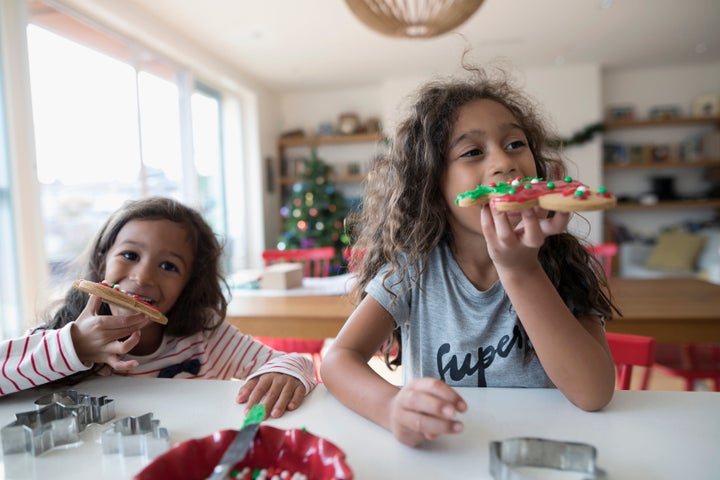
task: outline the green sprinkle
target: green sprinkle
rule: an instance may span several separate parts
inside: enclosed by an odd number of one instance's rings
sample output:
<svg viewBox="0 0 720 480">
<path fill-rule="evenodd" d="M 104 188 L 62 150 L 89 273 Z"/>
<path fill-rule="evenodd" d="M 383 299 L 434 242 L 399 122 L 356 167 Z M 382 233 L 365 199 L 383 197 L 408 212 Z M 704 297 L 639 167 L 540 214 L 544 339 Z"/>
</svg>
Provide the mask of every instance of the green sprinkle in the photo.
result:
<svg viewBox="0 0 720 480">
<path fill-rule="evenodd" d="M 550 189 L 554 189 L 555 187 L 555 183 L 553 182 L 548 182 L 547 184 L 547 188 Z"/>
<path fill-rule="evenodd" d="M 574 192 L 574 196 L 579 197 L 583 197 L 584 194 L 585 193 L 579 190 L 577 190 Z"/>
<path fill-rule="evenodd" d="M 603 194 L 607 192 L 607 191 L 606 187 L 599 187 L 598 189 L 598 193 L 599 193 Z"/>
<path fill-rule="evenodd" d="M 565 176 L 563 180 L 568 183 L 572 182 L 572 177 L 568 176 Z"/>
<path fill-rule="evenodd" d="M 525 185 L 524 183 L 524 188 L 527 189 L 531 189 L 533 188 L 531 184 L 530 183 L 526 183 Z"/>
</svg>

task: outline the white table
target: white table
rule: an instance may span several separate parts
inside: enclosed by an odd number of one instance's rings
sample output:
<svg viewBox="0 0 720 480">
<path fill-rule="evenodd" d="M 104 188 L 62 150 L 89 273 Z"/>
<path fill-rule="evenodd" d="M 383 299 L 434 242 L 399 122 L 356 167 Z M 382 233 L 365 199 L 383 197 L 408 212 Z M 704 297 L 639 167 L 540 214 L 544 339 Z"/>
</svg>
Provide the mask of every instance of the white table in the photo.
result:
<svg viewBox="0 0 720 480">
<path fill-rule="evenodd" d="M 471 408 L 464 416 L 465 430 L 464 434 L 442 437 L 416 450 L 399 444 L 390 433 L 348 410 L 333 397 L 320 385 L 298 410 L 266 423 L 281 428 L 306 427 L 310 432 L 328 439 L 344 450 L 356 479 L 441 478 L 490 478 L 488 446 L 490 441 L 522 436 L 590 443 L 598 449 L 598 465 L 607 471 L 609 479 L 716 479 L 720 468 L 720 394 L 708 392 L 662 392 L 618 391 L 610 405 L 603 412 L 587 413 L 573 406 L 557 390 L 493 389 L 459 389 Z M 95 396 L 106 395 L 116 401 L 116 419 L 152 412 L 169 431 L 172 443 L 205 436 L 217 430 L 240 427 L 244 417 L 243 406 L 233 403 L 240 382 L 206 380 L 138 379 L 107 377 L 87 381 L 76 386 L 77 391 Z M 36 458 L 28 454 L 8 455 L 3 460 L 4 478 L 77 478 L 129 479 L 147 463 L 147 459 L 102 454 L 99 436 L 111 423 L 92 425 L 81 434 L 82 443 L 76 446 L 53 449 Z M 24 392 L 0 398 L 0 427 L 14 422 L 16 413 L 32 409 L 34 400 L 51 390 Z"/>
</svg>

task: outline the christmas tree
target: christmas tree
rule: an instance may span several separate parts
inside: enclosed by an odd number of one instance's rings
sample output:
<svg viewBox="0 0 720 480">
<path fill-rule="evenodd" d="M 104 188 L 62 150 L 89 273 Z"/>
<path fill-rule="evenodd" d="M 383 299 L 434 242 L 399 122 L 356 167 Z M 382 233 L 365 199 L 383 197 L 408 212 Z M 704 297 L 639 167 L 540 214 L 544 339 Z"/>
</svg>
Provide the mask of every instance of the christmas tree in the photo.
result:
<svg viewBox="0 0 720 480">
<path fill-rule="evenodd" d="M 336 248 L 337 253 L 331 269 L 331 274 L 341 273 L 344 269 L 342 252 L 349 242 L 344 230 L 344 219 L 347 211 L 343 194 L 328 180 L 329 168 L 317 155 L 314 149 L 309 158 L 304 159 L 302 172 L 293 186 L 287 203 L 280 208 L 283 219 L 284 232 L 276 245 L 279 250 L 332 246 Z"/>
</svg>

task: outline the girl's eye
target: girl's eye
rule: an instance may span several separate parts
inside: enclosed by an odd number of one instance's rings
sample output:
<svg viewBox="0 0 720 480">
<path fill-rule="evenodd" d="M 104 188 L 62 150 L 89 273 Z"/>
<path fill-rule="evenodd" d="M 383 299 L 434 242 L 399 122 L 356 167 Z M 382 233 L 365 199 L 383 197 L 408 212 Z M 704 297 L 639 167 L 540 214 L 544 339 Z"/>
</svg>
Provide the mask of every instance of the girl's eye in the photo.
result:
<svg viewBox="0 0 720 480">
<path fill-rule="evenodd" d="M 474 148 L 462 154 L 461 157 L 467 157 L 478 156 L 482 154 L 482 152 L 480 149 L 476 148 Z"/>
<path fill-rule="evenodd" d="M 166 261 L 161 263 L 160 268 L 164 270 L 174 272 L 178 272 L 179 270 L 176 266 L 175 264 Z"/>
<path fill-rule="evenodd" d="M 508 150 L 514 150 L 526 146 L 526 142 L 522 140 L 517 140 L 509 143 L 507 147 Z"/>
<path fill-rule="evenodd" d="M 140 257 L 134 252 L 131 251 L 121 252 L 121 256 L 128 260 L 129 260 L 133 261 L 138 259 Z"/>
</svg>

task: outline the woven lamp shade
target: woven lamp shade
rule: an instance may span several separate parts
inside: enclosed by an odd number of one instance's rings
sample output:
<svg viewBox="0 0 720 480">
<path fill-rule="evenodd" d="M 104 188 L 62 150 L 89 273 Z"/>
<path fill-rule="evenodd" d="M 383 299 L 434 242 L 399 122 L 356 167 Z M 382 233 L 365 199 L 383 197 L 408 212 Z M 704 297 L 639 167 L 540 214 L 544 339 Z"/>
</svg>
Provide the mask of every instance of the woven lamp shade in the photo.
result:
<svg viewBox="0 0 720 480">
<path fill-rule="evenodd" d="M 484 0 L 345 0 L 348 6 L 358 19 L 373 30 L 388 36 L 414 38 L 428 38 L 437 36 L 447 32 L 457 27 L 463 23 L 480 7 Z"/>
</svg>

